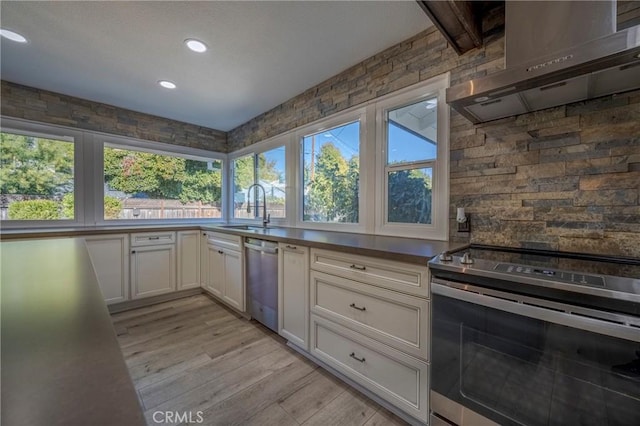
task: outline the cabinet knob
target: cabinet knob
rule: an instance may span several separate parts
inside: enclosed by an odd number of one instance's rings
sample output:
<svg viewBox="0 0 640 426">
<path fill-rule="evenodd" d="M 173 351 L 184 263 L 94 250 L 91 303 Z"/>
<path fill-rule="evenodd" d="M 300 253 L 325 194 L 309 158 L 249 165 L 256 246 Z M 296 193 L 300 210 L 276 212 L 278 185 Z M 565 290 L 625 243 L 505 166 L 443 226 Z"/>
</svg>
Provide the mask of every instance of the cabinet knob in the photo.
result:
<svg viewBox="0 0 640 426">
<path fill-rule="evenodd" d="M 134 250 L 132 250 L 131 253 L 134 254 L 137 252 Z"/>
</svg>

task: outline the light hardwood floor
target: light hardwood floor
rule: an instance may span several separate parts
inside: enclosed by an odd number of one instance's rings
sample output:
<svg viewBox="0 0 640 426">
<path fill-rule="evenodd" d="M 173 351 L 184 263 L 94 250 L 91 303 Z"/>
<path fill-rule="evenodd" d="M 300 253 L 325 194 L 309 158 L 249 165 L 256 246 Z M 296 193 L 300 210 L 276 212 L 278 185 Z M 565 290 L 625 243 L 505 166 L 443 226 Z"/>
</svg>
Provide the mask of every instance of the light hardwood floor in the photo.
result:
<svg viewBox="0 0 640 426">
<path fill-rule="evenodd" d="M 136 388 L 149 425 L 155 425 L 154 412 L 156 420 L 166 418 L 164 412 L 191 413 L 193 421 L 198 420 L 197 413 L 202 411 L 203 425 L 275 425 L 279 426 L 298 425 L 346 426 L 353 425 L 402 425 L 406 423 L 374 402 L 334 377 L 285 345 L 284 340 L 256 322 L 248 321 L 203 294 L 112 315 L 121 348 Z"/>
</svg>

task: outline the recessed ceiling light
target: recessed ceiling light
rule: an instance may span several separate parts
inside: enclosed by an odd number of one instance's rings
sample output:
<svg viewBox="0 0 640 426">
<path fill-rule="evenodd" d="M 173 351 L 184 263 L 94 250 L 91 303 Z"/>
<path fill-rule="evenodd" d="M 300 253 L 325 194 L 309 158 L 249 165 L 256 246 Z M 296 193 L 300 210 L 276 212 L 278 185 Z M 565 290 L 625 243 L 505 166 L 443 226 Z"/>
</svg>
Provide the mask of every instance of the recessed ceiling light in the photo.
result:
<svg viewBox="0 0 640 426">
<path fill-rule="evenodd" d="M 168 89 L 176 89 L 176 84 L 170 81 L 166 80 L 159 80 L 158 83 L 161 86 Z"/>
<path fill-rule="evenodd" d="M 0 29 L 0 35 L 3 37 L 15 42 L 22 43 L 27 43 L 28 40 L 23 36 L 22 35 L 12 31 L 5 29 Z"/>
<path fill-rule="evenodd" d="M 202 42 L 196 39 L 186 39 L 185 42 L 186 46 L 191 50 L 198 53 L 202 53 L 206 51 L 207 51 L 207 45 Z"/>
</svg>

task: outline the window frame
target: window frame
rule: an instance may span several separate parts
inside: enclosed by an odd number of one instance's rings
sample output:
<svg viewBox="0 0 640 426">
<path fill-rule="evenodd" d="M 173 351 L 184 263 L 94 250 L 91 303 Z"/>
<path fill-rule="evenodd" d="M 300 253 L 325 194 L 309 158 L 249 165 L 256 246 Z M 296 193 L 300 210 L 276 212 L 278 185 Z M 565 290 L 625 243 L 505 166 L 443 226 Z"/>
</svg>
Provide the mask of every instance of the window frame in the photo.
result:
<svg viewBox="0 0 640 426">
<path fill-rule="evenodd" d="M 94 135 L 96 154 L 93 161 L 95 165 L 94 188 L 95 197 L 93 209 L 96 226 L 104 226 L 141 225 L 145 224 L 156 225 L 163 224 L 198 223 L 221 223 L 225 221 L 227 205 L 225 186 L 227 173 L 227 155 L 210 151 L 176 145 L 167 144 L 111 135 L 101 134 L 103 135 Z M 221 169 L 221 218 L 216 218 L 134 219 L 104 219 L 104 151 L 105 147 L 177 157 L 200 161 L 218 161 L 222 162 Z"/>
<path fill-rule="evenodd" d="M 228 175 L 227 180 L 228 184 L 226 190 L 228 201 L 227 222 L 239 223 L 251 225 L 262 225 L 262 219 L 260 214 L 254 218 L 236 218 L 234 215 L 235 211 L 234 200 L 234 161 L 245 156 L 254 156 L 254 184 L 257 179 L 257 164 L 256 159 L 258 155 L 282 147 L 285 149 L 285 217 L 271 218 L 270 226 L 290 226 L 293 215 L 292 210 L 292 179 L 295 174 L 293 166 L 292 155 L 291 135 L 288 132 L 251 145 L 228 154 Z"/>
<path fill-rule="evenodd" d="M 367 149 L 367 135 L 371 133 L 368 125 L 371 121 L 366 106 L 352 109 L 339 113 L 298 128 L 294 132 L 297 150 L 296 173 L 297 181 L 295 226 L 300 228 L 344 232 L 354 232 L 363 233 L 368 231 L 369 225 L 369 219 L 366 214 L 366 198 L 363 194 L 369 186 L 370 178 L 366 171 L 363 173 L 362 163 L 371 155 Z M 305 137 L 348 124 L 359 121 L 359 162 L 360 166 L 359 177 L 358 223 L 322 222 L 304 221 L 304 157 L 303 146 Z"/>
<path fill-rule="evenodd" d="M 38 123 L 1 116 L 0 121 L 0 128 L 2 132 L 19 134 L 29 136 L 64 140 L 66 138 L 73 138 L 74 152 L 74 219 L 40 220 L 1 220 L 1 226 L 6 229 L 25 228 L 54 228 L 84 225 L 86 218 L 84 206 L 88 203 L 85 197 L 85 188 L 86 176 L 90 171 L 85 167 L 84 160 L 85 151 L 84 136 L 83 132 L 59 126 Z"/>
<path fill-rule="evenodd" d="M 449 74 L 447 73 L 390 94 L 376 100 L 375 104 L 376 114 L 376 136 L 375 141 L 377 156 L 375 164 L 376 185 L 375 218 L 375 234 L 409 237 L 416 238 L 417 234 L 422 238 L 438 240 L 449 240 L 449 223 L 448 218 L 449 202 L 449 108 L 446 102 L 446 89 L 449 85 Z M 404 107 L 431 98 L 437 98 L 437 153 L 436 158 L 395 164 L 388 164 L 388 135 L 387 128 L 389 111 Z M 390 171 L 411 170 L 426 167 L 432 167 L 432 224 L 398 223 L 388 221 L 388 175 Z"/>
</svg>

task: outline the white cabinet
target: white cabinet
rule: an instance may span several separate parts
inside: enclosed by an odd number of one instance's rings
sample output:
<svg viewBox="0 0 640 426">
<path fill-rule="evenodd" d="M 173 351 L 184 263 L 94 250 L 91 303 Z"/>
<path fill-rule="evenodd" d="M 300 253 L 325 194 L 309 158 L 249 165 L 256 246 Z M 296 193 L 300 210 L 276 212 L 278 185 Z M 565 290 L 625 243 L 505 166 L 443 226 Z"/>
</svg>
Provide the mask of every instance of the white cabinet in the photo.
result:
<svg viewBox="0 0 640 426">
<path fill-rule="evenodd" d="M 177 289 L 181 290 L 200 287 L 200 231 L 179 231 L 177 234 Z"/>
<path fill-rule="evenodd" d="M 207 232 L 200 232 L 200 285 L 201 288 L 207 288 L 208 268 L 208 261 L 207 238 Z"/>
<path fill-rule="evenodd" d="M 426 266 L 314 248 L 310 250 L 310 353 L 314 356 L 421 422 L 427 423 L 429 411 L 428 391 L 429 387 L 429 332 L 430 322 L 429 273 Z"/>
<path fill-rule="evenodd" d="M 206 246 L 206 255 L 204 261 L 206 261 L 206 278 L 204 282 L 204 288 L 222 301 L 241 312 L 245 311 L 244 261 L 242 250 L 242 238 L 237 236 L 227 234 L 211 232 L 205 232 Z"/>
<path fill-rule="evenodd" d="M 389 346 L 381 344 L 374 340 L 316 315 L 311 315 L 311 354 L 318 358 L 412 416 L 426 423 L 429 413 L 428 389 L 429 385 L 428 375 L 429 371 L 428 364 Z"/>
<path fill-rule="evenodd" d="M 224 291 L 224 252 L 218 247 L 212 244 L 207 244 L 205 249 L 206 251 L 206 256 L 207 266 L 205 288 L 215 296 L 222 298 Z"/>
<path fill-rule="evenodd" d="M 279 301 L 279 334 L 294 344 L 308 351 L 309 349 L 309 248 L 295 245 L 280 243 L 279 248 L 278 289 Z"/>
<path fill-rule="evenodd" d="M 243 264 L 243 259 L 242 252 L 226 249 L 223 250 L 224 266 L 224 291 L 223 300 L 241 312 L 245 312 L 245 300 Z"/>
<path fill-rule="evenodd" d="M 128 234 L 116 234 L 114 235 L 103 235 L 89 236 L 85 237 L 87 247 L 98 281 L 101 290 L 106 303 L 110 304 L 129 300 L 129 258 L 128 254 L 129 246 L 129 238 Z"/>
<path fill-rule="evenodd" d="M 132 298 L 134 299 L 158 295 L 172 292 L 176 290 L 176 244 L 158 244 L 158 242 L 175 241 L 175 233 L 160 233 L 156 235 L 152 233 L 131 234 L 131 275 Z"/>
</svg>

